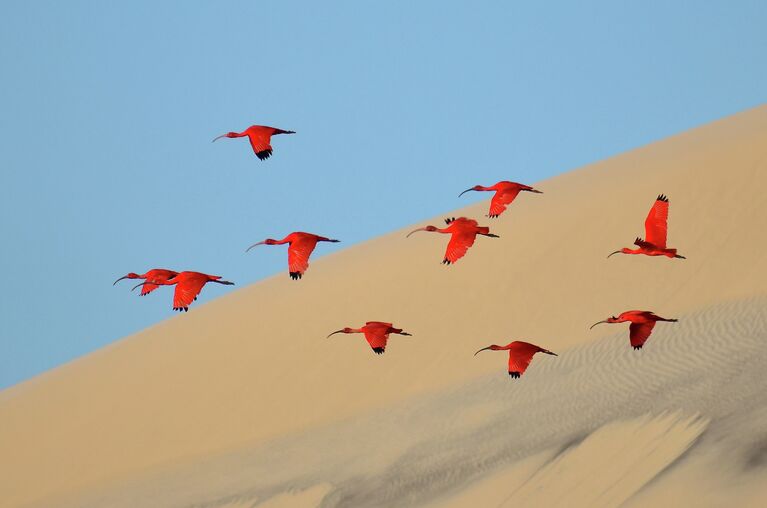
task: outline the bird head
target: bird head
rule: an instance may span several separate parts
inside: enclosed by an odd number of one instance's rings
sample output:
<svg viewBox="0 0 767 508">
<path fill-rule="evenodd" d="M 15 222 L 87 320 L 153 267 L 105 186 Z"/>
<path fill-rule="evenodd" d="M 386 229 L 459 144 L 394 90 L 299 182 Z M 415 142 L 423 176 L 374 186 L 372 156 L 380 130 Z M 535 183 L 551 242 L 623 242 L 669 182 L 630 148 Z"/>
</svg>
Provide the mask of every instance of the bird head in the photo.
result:
<svg viewBox="0 0 767 508">
<path fill-rule="evenodd" d="M 593 324 L 590 328 L 591 330 L 595 326 L 599 324 L 606 323 L 618 323 L 622 321 L 617 317 L 613 316 L 612 316 L 605 320 L 603 320 Z"/>
<path fill-rule="evenodd" d="M 277 240 L 269 238 L 265 240 L 254 244 L 250 246 L 246 249 L 246 253 L 247 252 L 253 248 L 260 245 L 274 245 L 277 241 Z"/>
<path fill-rule="evenodd" d="M 434 232 L 438 230 L 439 229 L 432 225 L 428 225 L 428 226 L 421 228 L 416 229 L 407 234 L 407 238 L 408 237 L 414 233 L 417 232 L 421 231 Z"/>
<path fill-rule="evenodd" d="M 485 190 L 485 187 L 478 185 L 476 185 L 466 190 L 459 194 L 459 198 L 460 197 L 467 192 L 472 191 L 480 191 Z"/>
<path fill-rule="evenodd" d="M 142 278 L 141 276 L 135 273 L 131 272 L 124 276 L 117 279 L 113 284 L 114 285 L 121 280 L 126 279 L 135 279 Z"/>
<path fill-rule="evenodd" d="M 619 250 L 612 253 L 607 256 L 607 258 L 611 257 L 612 255 L 621 253 L 622 254 L 628 254 L 632 252 L 631 249 L 625 248 L 623 248 Z"/>
<path fill-rule="evenodd" d="M 239 133 L 232 132 L 228 132 L 219 136 L 218 136 L 211 141 L 214 142 L 219 139 L 226 137 L 228 138 L 232 138 L 237 137 L 237 134 Z"/>
<path fill-rule="evenodd" d="M 354 329 L 347 327 L 344 328 L 333 332 L 326 337 L 327 338 L 335 334 L 341 333 L 348 334 L 353 333 L 356 331 Z"/>
</svg>

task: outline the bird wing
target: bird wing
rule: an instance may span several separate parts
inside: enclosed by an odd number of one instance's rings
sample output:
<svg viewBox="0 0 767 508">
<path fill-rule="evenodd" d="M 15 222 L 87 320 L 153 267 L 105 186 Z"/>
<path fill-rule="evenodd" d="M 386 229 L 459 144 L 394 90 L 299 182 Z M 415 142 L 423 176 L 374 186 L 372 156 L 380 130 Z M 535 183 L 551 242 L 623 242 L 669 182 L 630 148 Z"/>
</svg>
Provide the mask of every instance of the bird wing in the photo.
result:
<svg viewBox="0 0 767 508">
<path fill-rule="evenodd" d="M 476 236 L 476 232 L 454 232 L 452 235 L 447 247 L 444 260 L 450 263 L 454 263 L 465 255 L 467 251 L 474 243 Z"/>
<path fill-rule="evenodd" d="M 503 191 L 497 191 L 491 200 L 488 217 L 496 217 L 505 211 L 508 205 L 512 203 L 519 193 L 521 189 L 511 189 Z"/>
<path fill-rule="evenodd" d="M 263 160 L 270 157 L 272 153 L 272 148 L 270 144 L 271 133 L 261 129 L 251 131 L 248 135 L 250 143 L 254 152 L 260 160 Z"/>
<path fill-rule="evenodd" d="M 654 320 L 653 322 L 637 323 L 632 323 L 629 328 L 630 332 L 630 342 L 632 347 L 641 347 L 647 340 L 651 334 L 655 324 Z"/>
<path fill-rule="evenodd" d="M 316 240 L 312 239 L 299 239 L 291 242 L 288 251 L 288 261 L 289 271 L 291 272 L 303 274 L 308 269 L 309 263 L 309 258 L 316 245 Z"/>
<path fill-rule="evenodd" d="M 662 248 L 666 248 L 667 236 L 667 224 L 669 205 L 668 198 L 661 194 L 656 200 L 647 217 L 645 223 L 645 240 L 657 247 Z"/>
<path fill-rule="evenodd" d="M 378 348 L 385 349 L 387 343 L 388 337 L 387 328 L 381 327 L 375 326 L 377 327 L 366 327 L 364 334 L 367 341 L 372 348 Z"/>
<path fill-rule="evenodd" d="M 519 372 L 520 374 L 524 373 L 531 362 L 534 354 L 541 350 L 540 348 L 530 343 L 519 341 L 515 341 L 509 350 L 509 372 Z"/>
<path fill-rule="evenodd" d="M 178 309 L 187 308 L 195 300 L 205 284 L 208 280 L 201 278 L 193 278 L 178 282 L 174 294 L 174 300 L 173 305 L 174 309 Z"/>
<path fill-rule="evenodd" d="M 158 288 L 159 286 L 155 284 L 149 282 L 145 282 L 142 286 L 142 289 L 140 293 L 141 296 L 144 296 L 150 293 Z"/>
</svg>

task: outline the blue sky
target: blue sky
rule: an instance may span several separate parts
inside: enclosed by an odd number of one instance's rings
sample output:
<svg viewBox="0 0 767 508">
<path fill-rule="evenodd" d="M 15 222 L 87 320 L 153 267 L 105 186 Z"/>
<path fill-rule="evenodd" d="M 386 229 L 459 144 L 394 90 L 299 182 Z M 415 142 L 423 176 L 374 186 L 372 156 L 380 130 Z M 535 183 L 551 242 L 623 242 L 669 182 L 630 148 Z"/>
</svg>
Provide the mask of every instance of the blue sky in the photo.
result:
<svg viewBox="0 0 767 508">
<path fill-rule="evenodd" d="M 176 267 L 222 275 L 241 286 L 285 270 L 285 249 L 265 249 L 256 256 L 242 252 L 252 242 L 302 229 L 344 240 L 339 245 L 325 245 L 317 252 L 328 253 L 483 197 L 455 198 L 462 189 L 506 179 L 529 183 L 766 102 L 767 3 L 759 1 L 655 2 L 362 2 L 48 2 L 13 2 L 0 7 L 0 231 L 4 240 L 0 258 L 4 272 L 0 306 L 0 387 L 6 387 L 171 316 L 169 298 L 140 298 L 111 282 L 130 271 L 142 272 L 152 267 Z M 298 135 L 274 138 L 275 157 L 260 163 L 244 140 L 210 141 L 214 135 L 261 123 L 298 131 Z M 202 293 L 201 302 L 225 294 L 230 288 L 218 286 Z"/>
</svg>

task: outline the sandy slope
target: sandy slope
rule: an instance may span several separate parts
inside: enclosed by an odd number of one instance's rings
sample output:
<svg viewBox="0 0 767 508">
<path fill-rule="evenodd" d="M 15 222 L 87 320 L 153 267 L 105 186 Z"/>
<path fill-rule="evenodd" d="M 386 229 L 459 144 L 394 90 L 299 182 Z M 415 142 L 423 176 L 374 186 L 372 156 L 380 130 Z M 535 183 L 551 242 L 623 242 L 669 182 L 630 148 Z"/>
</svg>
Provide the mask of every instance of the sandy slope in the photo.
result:
<svg viewBox="0 0 767 508">
<path fill-rule="evenodd" d="M 767 377 L 766 257 L 763 233 L 767 227 L 767 107 L 761 107 L 538 184 L 545 194 L 521 196 L 507 215 L 488 223 L 501 239 L 480 238 L 464 260 L 449 268 L 440 264 L 447 237 L 424 234 L 405 239 L 402 230 L 316 261 L 303 281 L 291 282 L 285 274 L 238 291 L 0 394 L 0 503 L 4 506 L 249 506 L 267 500 L 275 505 L 376 506 L 461 502 L 504 493 L 489 505 L 552 503 L 550 485 L 582 484 L 583 469 L 596 468 L 623 476 L 600 480 L 574 500 L 587 507 L 598 503 L 585 494 L 598 490 L 602 506 L 613 506 L 626 499 L 638 506 L 675 496 L 709 495 L 706 502 L 731 496 L 747 503 L 759 498 L 764 480 Z M 661 191 L 671 197 L 670 244 L 689 258 L 684 261 L 607 255 L 639 236 L 648 207 Z M 683 321 L 659 327 L 641 354 L 628 349 L 626 329 L 606 326 L 588 332 L 588 325 L 615 312 L 642 307 Z M 564 355 L 539 359 L 518 383 L 508 380 L 500 352 L 471 357 L 478 347 L 512 338 L 526 338 Z M 358 335 L 323 339 L 327 332 L 373 319 L 393 321 L 416 336 L 393 338 L 384 357 L 376 357 Z M 448 215 L 483 216 L 485 202 Z M 632 444 L 616 455 L 621 440 Z"/>
</svg>

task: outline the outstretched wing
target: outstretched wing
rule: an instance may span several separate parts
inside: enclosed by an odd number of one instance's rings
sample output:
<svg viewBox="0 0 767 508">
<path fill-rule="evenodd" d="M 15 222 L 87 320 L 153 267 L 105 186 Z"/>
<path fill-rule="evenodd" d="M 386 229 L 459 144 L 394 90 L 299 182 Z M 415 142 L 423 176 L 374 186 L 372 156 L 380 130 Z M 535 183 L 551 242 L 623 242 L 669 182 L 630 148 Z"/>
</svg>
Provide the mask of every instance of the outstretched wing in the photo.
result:
<svg viewBox="0 0 767 508">
<path fill-rule="evenodd" d="M 254 130 L 249 133 L 248 136 L 252 148 L 256 155 L 260 160 L 264 160 L 268 158 L 272 155 L 272 148 L 270 144 L 271 132 L 263 129 Z"/>
<path fill-rule="evenodd" d="M 176 288 L 174 294 L 174 299 L 173 306 L 174 310 L 187 310 L 191 303 L 195 300 L 205 284 L 208 280 L 201 278 L 192 278 L 180 282 L 176 284 Z"/>
<path fill-rule="evenodd" d="M 456 232 L 451 235 L 451 238 L 447 246 L 446 252 L 443 261 L 444 264 L 450 264 L 454 263 L 465 255 L 467 251 L 474 243 L 476 236 L 476 232 Z"/>
<path fill-rule="evenodd" d="M 650 322 L 642 323 L 632 323 L 629 328 L 630 334 L 630 340 L 631 346 L 637 349 L 641 348 L 650 336 L 655 325 L 654 321 Z"/>
<path fill-rule="evenodd" d="M 316 239 L 299 239 L 292 242 L 291 243 L 288 249 L 288 264 L 290 273 L 301 275 L 308 269 L 310 256 L 316 246 Z"/>
<path fill-rule="evenodd" d="M 377 326 L 373 327 L 366 327 L 364 334 L 366 339 L 370 346 L 376 353 L 380 354 L 384 352 L 386 347 L 388 338 L 387 327 L 382 327 Z"/>
<path fill-rule="evenodd" d="M 659 195 L 649 213 L 645 222 L 645 240 L 657 247 L 662 248 L 666 248 L 667 236 L 667 224 L 669 205 L 668 198 L 663 195 Z"/>
<path fill-rule="evenodd" d="M 540 351 L 539 347 L 529 343 L 520 341 L 515 341 L 511 346 L 509 350 L 509 366 L 508 371 L 523 374 L 531 362 L 534 354 Z"/>
<path fill-rule="evenodd" d="M 508 205 L 511 204 L 520 192 L 520 188 L 515 188 L 502 191 L 497 191 L 491 200 L 489 214 L 488 212 L 488 217 L 492 218 L 496 218 L 505 211 Z"/>
<path fill-rule="evenodd" d="M 158 285 L 147 282 L 146 282 L 142 285 L 142 289 L 140 293 L 140 296 L 144 296 L 150 293 L 159 287 Z"/>
</svg>

